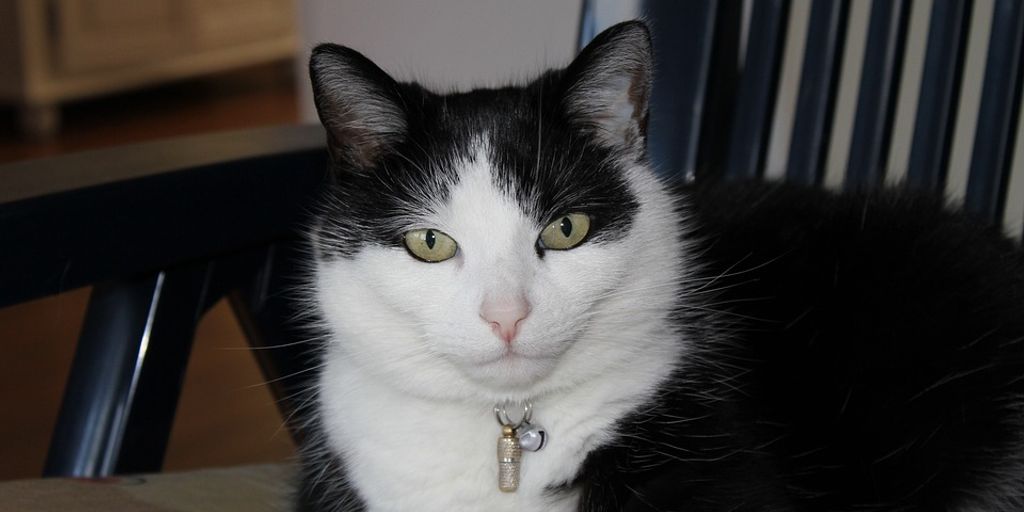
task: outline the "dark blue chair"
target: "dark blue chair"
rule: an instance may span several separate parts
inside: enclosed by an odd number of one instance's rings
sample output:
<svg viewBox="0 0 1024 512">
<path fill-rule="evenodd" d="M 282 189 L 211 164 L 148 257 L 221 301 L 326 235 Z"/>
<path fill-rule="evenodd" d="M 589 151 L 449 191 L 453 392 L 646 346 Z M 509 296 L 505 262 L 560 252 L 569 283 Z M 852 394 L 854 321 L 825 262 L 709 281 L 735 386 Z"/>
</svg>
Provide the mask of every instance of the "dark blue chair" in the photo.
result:
<svg viewBox="0 0 1024 512">
<path fill-rule="evenodd" d="M 298 282 L 302 222 L 325 177 L 327 155 L 320 126 L 274 128 L 183 138 L 0 166 L 0 308 L 87 285 L 93 287 L 45 468 L 45 476 L 99 477 L 115 474 L 160 471 L 197 323 L 205 312 L 221 298 L 228 297 L 252 345 L 269 349 L 254 351 L 275 395 L 288 414 L 292 405 L 285 398 L 293 395 L 311 363 L 302 347 L 289 341 L 309 339 L 296 322 L 296 305 L 284 293 Z"/>
<path fill-rule="evenodd" d="M 857 2 L 846 0 L 688 0 L 641 0 L 637 5 L 652 27 L 657 62 L 650 128 L 650 157 L 662 173 L 687 179 L 750 178 L 783 179 L 809 185 L 858 188 L 894 183 L 950 195 L 971 212 L 992 222 L 1004 221 L 1018 235 L 1024 211 L 1024 141 L 1020 117 L 1024 52 L 1024 2 L 1017 0 L 877 0 Z M 580 43 L 600 30 L 602 2 L 584 0 Z"/>
</svg>

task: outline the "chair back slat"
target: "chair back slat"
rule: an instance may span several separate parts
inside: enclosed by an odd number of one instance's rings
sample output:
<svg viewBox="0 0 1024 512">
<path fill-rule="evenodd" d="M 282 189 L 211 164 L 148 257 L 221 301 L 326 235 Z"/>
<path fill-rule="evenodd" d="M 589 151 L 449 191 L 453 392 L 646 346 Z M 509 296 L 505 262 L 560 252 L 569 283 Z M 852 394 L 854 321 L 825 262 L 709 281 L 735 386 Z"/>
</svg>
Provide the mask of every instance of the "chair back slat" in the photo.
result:
<svg viewBox="0 0 1024 512">
<path fill-rule="evenodd" d="M 1022 43 L 1024 39 L 1024 4 L 1019 0 L 998 0 L 995 6 L 977 124 L 972 148 L 970 170 L 964 205 L 966 209 L 986 219 L 993 221 L 1000 219 L 1006 202 L 1004 194 L 1008 180 L 1015 136 L 1013 132 L 1020 106 Z"/>
<path fill-rule="evenodd" d="M 1014 143 L 1014 154 L 1011 160 L 1006 196 L 1008 200 L 1005 204 L 1002 223 L 1006 232 L 1016 236 L 1021 236 L 1024 223 L 1024 115 L 1019 110 L 1016 131 L 1016 139 Z M 1024 101 L 1024 91 L 1021 91 L 1018 101 Z M 1018 108 L 1024 109 L 1024 106 Z"/>
<path fill-rule="evenodd" d="M 807 184 L 817 184 L 821 182 L 831 127 L 849 8 L 848 0 L 815 0 L 811 8 L 803 61 L 786 168 L 786 180 Z"/>
<path fill-rule="evenodd" d="M 744 61 L 743 78 L 739 85 L 733 113 L 731 132 L 729 136 L 728 151 L 725 163 L 725 174 L 731 178 L 753 178 L 762 175 L 770 134 L 771 119 L 774 110 L 780 65 L 786 33 L 789 5 L 789 0 L 762 0 L 753 5 Z"/>
<path fill-rule="evenodd" d="M 841 189 L 845 179 L 857 109 L 858 94 L 866 51 L 872 8 L 872 2 L 861 0 L 851 2 L 847 20 L 846 36 L 844 42 L 840 76 L 832 119 L 831 133 L 826 152 L 824 175 L 821 185 L 831 189 Z"/>
<path fill-rule="evenodd" d="M 941 192 L 945 185 L 963 67 L 970 17 L 970 0 L 941 0 L 933 3 L 924 64 L 917 101 L 911 148 L 906 170 L 906 183 L 913 187 L 934 192 Z"/>
<path fill-rule="evenodd" d="M 887 161 L 893 117 L 909 11 L 910 2 L 903 0 L 874 0 L 872 4 L 855 118 L 845 179 L 846 188 L 857 188 L 879 184 L 884 176 L 884 169 Z"/>
<path fill-rule="evenodd" d="M 807 36 L 810 30 L 812 0 L 796 0 L 791 2 L 787 23 L 783 54 L 780 66 L 775 104 L 771 122 L 770 133 L 764 167 L 761 178 L 767 180 L 778 180 L 785 179 L 786 170 L 794 124 L 795 108 L 802 78 L 802 68 L 806 51 Z"/>
<path fill-rule="evenodd" d="M 702 122 L 705 115 L 714 46 L 716 21 L 719 12 L 717 0 L 700 0 L 685 2 L 645 2 L 643 6 L 645 16 L 649 19 L 654 33 L 655 59 L 659 82 L 671 85 L 653 88 L 651 99 L 651 116 L 649 122 L 649 151 L 652 160 L 660 171 L 691 178 L 696 174 L 702 137 Z"/>
<path fill-rule="evenodd" d="M 911 4 L 906 38 L 904 49 L 903 65 L 901 69 L 890 142 L 884 180 L 887 186 L 896 186 L 906 182 L 915 123 L 920 94 L 923 86 L 924 64 L 927 51 L 934 0 L 913 0 Z"/>
<path fill-rule="evenodd" d="M 994 13 L 995 0 L 974 0 L 971 10 L 960 91 L 957 100 L 957 114 L 955 119 L 944 193 L 954 204 L 962 204 L 966 192 L 972 149 L 982 94 L 982 77 L 984 76 L 991 30 Z"/>
</svg>

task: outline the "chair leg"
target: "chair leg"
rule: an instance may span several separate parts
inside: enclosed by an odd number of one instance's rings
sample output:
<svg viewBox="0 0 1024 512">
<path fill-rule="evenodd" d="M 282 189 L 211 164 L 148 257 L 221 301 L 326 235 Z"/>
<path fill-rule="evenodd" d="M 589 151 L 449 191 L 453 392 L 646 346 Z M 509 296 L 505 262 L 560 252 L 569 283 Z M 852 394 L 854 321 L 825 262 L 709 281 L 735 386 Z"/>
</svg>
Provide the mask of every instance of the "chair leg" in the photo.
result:
<svg viewBox="0 0 1024 512">
<path fill-rule="evenodd" d="M 195 328 L 206 301 L 207 285 L 212 267 L 206 263 L 195 266 L 168 270 L 146 277 L 100 285 L 94 288 L 74 358 L 44 471 L 45 476 L 98 477 L 121 473 L 158 471 L 162 464 L 192 344 Z"/>
</svg>

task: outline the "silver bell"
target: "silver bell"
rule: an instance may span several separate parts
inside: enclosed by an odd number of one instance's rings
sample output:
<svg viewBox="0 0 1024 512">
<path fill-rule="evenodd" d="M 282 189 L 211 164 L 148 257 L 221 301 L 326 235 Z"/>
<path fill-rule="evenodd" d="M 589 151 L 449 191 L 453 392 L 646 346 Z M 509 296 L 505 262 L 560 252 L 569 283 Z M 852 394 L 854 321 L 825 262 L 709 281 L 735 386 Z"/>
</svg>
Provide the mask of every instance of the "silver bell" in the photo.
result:
<svg viewBox="0 0 1024 512">
<path fill-rule="evenodd" d="M 527 424 L 523 424 L 517 431 L 520 447 L 524 450 L 534 452 L 541 450 L 546 445 L 547 439 L 547 433 L 543 428 L 537 425 Z"/>
</svg>

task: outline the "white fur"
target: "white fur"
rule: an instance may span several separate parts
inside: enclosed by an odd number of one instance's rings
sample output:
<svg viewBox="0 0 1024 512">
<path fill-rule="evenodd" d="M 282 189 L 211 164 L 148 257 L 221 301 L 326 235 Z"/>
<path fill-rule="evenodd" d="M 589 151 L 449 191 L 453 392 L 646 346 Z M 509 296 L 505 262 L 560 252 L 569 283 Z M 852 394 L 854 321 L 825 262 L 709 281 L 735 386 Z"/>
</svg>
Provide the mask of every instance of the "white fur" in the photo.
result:
<svg viewBox="0 0 1024 512">
<path fill-rule="evenodd" d="M 319 406 L 330 447 L 344 456 L 352 481 L 372 511 L 430 511 L 481 510 L 496 511 L 571 510 L 577 506 L 572 493 L 553 498 L 544 489 L 572 480 L 588 452 L 611 438 L 616 420 L 642 404 L 672 369 L 683 348 L 667 317 L 678 294 L 684 256 L 671 200 L 648 169 L 637 167 L 628 171 L 628 183 L 641 204 L 628 236 L 616 242 L 588 243 L 568 251 L 549 251 L 539 259 L 533 247 L 541 228 L 509 194 L 494 187 L 486 143 L 481 141 L 475 160 L 459 163 L 459 180 L 450 198 L 409 221 L 408 229 L 427 227 L 442 230 L 457 241 L 460 253 L 451 260 L 434 264 L 419 262 L 400 249 L 368 247 L 354 257 L 318 263 L 316 291 L 322 314 L 331 334 L 319 383 Z M 500 431 L 492 413 L 494 403 L 507 399 L 531 399 L 535 406 L 535 422 L 547 428 L 551 440 L 542 452 L 524 453 L 520 490 L 508 494 L 498 491 L 495 446 Z M 507 357 L 504 344 L 478 315 L 485 296 L 523 293 L 533 307 L 513 345 L 516 355 Z"/>
</svg>

